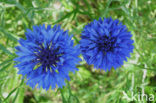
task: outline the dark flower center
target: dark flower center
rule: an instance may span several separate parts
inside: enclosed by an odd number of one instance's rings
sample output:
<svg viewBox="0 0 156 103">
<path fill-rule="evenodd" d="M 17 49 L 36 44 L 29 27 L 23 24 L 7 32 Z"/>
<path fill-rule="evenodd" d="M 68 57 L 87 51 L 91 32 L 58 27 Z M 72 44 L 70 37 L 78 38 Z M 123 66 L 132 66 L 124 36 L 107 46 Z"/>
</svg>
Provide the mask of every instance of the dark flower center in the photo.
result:
<svg viewBox="0 0 156 103">
<path fill-rule="evenodd" d="M 109 51 L 113 51 L 113 50 L 115 46 L 114 47 L 115 42 L 115 38 L 114 37 L 102 36 L 104 37 L 99 37 L 97 43 L 98 50 L 103 51 L 105 53 Z"/>
<path fill-rule="evenodd" d="M 39 51 L 36 55 L 37 55 L 37 60 L 38 60 L 40 64 L 42 64 L 43 67 L 47 68 L 51 68 L 51 66 L 52 66 L 56 67 L 58 62 L 59 62 L 59 59 L 61 55 L 62 57 L 62 53 L 57 52 L 59 51 L 59 48 L 55 49 L 49 46 L 46 47 L 46 48 L 42 46 L 41 47 Z"/>
</svg>

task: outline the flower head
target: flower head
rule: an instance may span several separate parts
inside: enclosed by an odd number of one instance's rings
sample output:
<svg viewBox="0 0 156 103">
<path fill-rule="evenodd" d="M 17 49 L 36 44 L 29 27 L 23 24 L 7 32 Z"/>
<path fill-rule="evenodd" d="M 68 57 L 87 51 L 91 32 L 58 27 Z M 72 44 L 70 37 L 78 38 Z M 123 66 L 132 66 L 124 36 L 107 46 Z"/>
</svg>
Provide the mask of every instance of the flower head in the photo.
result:
<svg viewBox="0 0 156 103">
<path fill-rule="evenodd" d="M 94 64 L 94 67 L 104 69 L 105 71 L 110 70 L 113 66 L 115 69 L 117 68 L 121 66 L 122 66 L 124 61 L 127 61 L 127 57 L 130 57 L 130 53 L 133 52 L 133 45 L 132 45 L 134 41 L 131 38 L 132 36 L 130 32 L 128 32 L 127 27 L 117 20 L 118 19 L 114 20 L 111 18 L 104 18 L 104 20 L 102 20 L 101 17 L 98 21 L 96 20 L 85 26 L 83 31 L 82 34 L 82 39 L 80 42 L 80 46 L 82 54 L 84 58 L 88 64 Z"/>
<path fill-rule="evenodd" d="M 60 26 L 55 25 L 52 29 L 50 25 L 49 24 L 46 28 L 45 25 L 39 26 L 33 26 L 33 31 L 27 29 L 26 35 L 26 39 L 21 39 L 19 40 L 20 46 L 16 46 L 17 52 L 15 53 L 19 56 L 13 60 L 17 62 L 16 66 L 19 70 L 18 73 L 23 75 L 23 77 L 26 76 L 27 80 L 27 84 L 33 88 L 34 88 L 37 84 L 39 88 L 42 87 L 42 88 L 47 90 L 51 87 L 52 89 L 56 88 L 56 85 L 60 88 L 65 85 L 65 79 L 70 80 L 68 74 L 71 70 L 71 72 L 75 72 L 76 69 L 77 71 L 76 65 L 80 60 L 78 57 L 80 53 L 79 51 L 79 47 L 77 46 L 73 47 L 73 40 L 71 40 L 72 36 L 69 36 L 67 31 L 63 31 L 60 27 Z"/>
</svg>

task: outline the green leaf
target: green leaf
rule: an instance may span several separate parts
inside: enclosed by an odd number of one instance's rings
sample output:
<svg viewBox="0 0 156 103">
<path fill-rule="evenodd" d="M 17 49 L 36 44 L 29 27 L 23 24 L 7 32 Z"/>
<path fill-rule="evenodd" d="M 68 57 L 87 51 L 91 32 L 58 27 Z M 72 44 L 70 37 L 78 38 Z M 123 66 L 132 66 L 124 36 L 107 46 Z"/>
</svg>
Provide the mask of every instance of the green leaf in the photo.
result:
<svg viewBox="0 0 156 103">
<path fill-rule="evenodd" d="M 24 79 L 22 79 L 22 80 L 19 86 L 18 86 L 12 90 L 4 100 L 3 102 L 6 102 L 13 93 L 18 89 L 19 90 L 21 86 L 23 85 L 24 81 Z M 16 96 L 15 96 L 13 101 L 14 101 L 15 101 L 19 93 L 19 91 L 18 92 L 17 90 Z M 13 102 L 11 102 L 13 103 L 15 102 Z"/>
<path fill-rule="evenodd" d="M 9 63 L 9 62 L 13 60 L 13 58 L 9 59 L 11 58 L 8 59 L 4 61 L 3 60 L 1 64 L 0 62 L 0 67 L 4 65 Z"/>
<path fill-rule="evenodd" d="M 0 20 L 1 24 L 0 25 L 3 27 L 5 24 L 4 16 L 5 14 L 5 9 L 3 9 L 3 7 L 0 6 L 0 8 L 2 8 L 2 10 L 0 10 L 1 14 Z"/>
<path fill-rule="evenodd" d="M 74 11 L 68 13 L 60 19 L 53 23 L 54 24 L 59 23 L 59 22 L 64 20 L 65 19 L 69 17 L 73 14 Z"/>
<path fill-rule="evenodd" d="M 0 73 L 6 70 L 11 64 L 10 62 L 9 64 L 8 64 L 0 69 Z"/>
<path fill-rule="evenodd" d="M 105 17 L 108 12 L 110 8 L 109 7 L 112 1 L 113 0 L 109 0 L 107 3 L 107 4 L 104 10 L 101 10 L 102 14 L 101 12 L 102 15 L 100 16 Z M 104 11 L 104 12 L 103 13 L 103 11 Z"/>
<path fill-rule="evenodd" d="M 6 31 L 5 30 L 4 28 L 0 27 L 0 31 L 5 34 L 3 35 L 5 36 L 11 40 L 12 40 L 16 42 L 17 40 L 17 38 L 13 36 L 14 35 Z"/>
<path fill-rule="evenodd" d="M 11 95 L 19 88 L 17 87 L 13 89 L 4 100 L 5 103 Z"/>
<path fill-rule="evenodd" d="M 19 87 L 19 93 L 17 98 L 15 102 L 16 103 L 23 103 L 24 96 L 25 92 L 25 90 L 22 86 L 20 89 Z"/>
<path fill-rule="evenodd" d="M 18 8 L 25 14 L 26 12 L 24 8 L 20 3 L 16 2 L 15 6 Z"/>
<path fill-rule="evenodd" d="M 1 44 L 0 45 L 0 49 L 4 52 L 11 55 L 13 54 L 8 50 L 7 51 L 6 47 Z"/>
<path fill-rule="evenodd" d="M 19 87 L 14 98 L 12 102 L 12 103 L 16 103 L 15 102 L 19 93 Z"/>
</svg>

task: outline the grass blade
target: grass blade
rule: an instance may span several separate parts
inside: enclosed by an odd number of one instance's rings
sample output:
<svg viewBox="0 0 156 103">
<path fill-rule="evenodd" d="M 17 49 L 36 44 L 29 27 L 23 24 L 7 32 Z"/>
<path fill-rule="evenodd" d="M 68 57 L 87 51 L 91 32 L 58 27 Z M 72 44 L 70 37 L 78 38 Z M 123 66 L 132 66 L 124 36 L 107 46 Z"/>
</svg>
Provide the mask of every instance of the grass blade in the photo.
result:
<svg viewBox="0 0 156 103">
<path fill-rule="evenodd" d="M 4 100 L 5 103 L 11 95 L 16 91 L 18 87 L 17 87 L 13 89 Z"/>
<path fill-rule="evenodd" d="M 9 67 L 11 63 L 8 64 L 0 69 L 0 73 L 4 71 Z"/>
<path fill-rule="evenodd" d="M 1 50 L 5 53 L 10 54 L 8 55 L 12 55 L 12 54 L 8 49 L 7 51 L 6 47 L 1 44 L 0 45 L 0 50 Z"/>
<path fill-rule="evenodd" d="M 12 103 L 16 103 L 15 102 L 19 93 L 19 89 L 18 89 L 14 98 L 12 102 Z"/>
<path fill-rule="evenodd" d="M 15 37 L 10 33 L 6 31 L 1 27 L 0 26 L 0 31 L 5 34 L 3 35 L 5 36 L 11 40 L 15 41 L 16 43 L 17 39 L 16 37 Z"/>
</svg>

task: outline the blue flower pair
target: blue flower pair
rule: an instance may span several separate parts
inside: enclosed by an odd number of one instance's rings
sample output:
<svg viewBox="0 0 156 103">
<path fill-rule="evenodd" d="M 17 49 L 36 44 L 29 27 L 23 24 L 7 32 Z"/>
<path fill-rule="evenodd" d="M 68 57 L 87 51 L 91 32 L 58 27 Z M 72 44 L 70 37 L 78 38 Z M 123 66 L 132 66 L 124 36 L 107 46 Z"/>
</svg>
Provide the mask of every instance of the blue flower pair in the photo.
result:
<svg viewBox="0 0 156 103">
<path fill-rule="evenodd" d="M 130 57 L 130 54 L 133 50 L 133 42 L 131 33 L 127 30 L 126 26 L 121 23 L 117 20 L 113 20 L 112 18 L 104 18 L 104 21 L 100 18 L 98 21 L 96 20 L 85 26 L 81 36 L 80 45 L 74 46 L 74 41 L 72 40 L 72 36 L 69 36 L 68 32 L 63 30 L 59 25 L 55 25 L 54 27 L 42 25 L 38 26 L 33 26 L 33 31 L 27 29 L 26 35 L 26 39 L 19 39 L 20 46 L 16 47 L 18 57 L 14 59 L 16 66 L 19 70 L 18 73 L 23 75 L 22 76 L 26 76 L 27 84 L 33 88 L 37 85 L 38 88 L 42 87 L 42 88 L 47 90 L 50 88 L 55 89 L 57 85 L 61 89 L 65 84 L 65 79 L 70 80 L 69 76 L 69 72 L 74 72 L 78 70 L 75 66 L 82 60 L 78 56 L 82 54 L 84 58 L 89 65 L 94 64 L 94 67 L 104 69 L 105 71 L 109 70 L 114 67 L 115 69 L 123 65 L 123 61 L 127 61 L 127 57 Z"/>
</svg>

